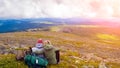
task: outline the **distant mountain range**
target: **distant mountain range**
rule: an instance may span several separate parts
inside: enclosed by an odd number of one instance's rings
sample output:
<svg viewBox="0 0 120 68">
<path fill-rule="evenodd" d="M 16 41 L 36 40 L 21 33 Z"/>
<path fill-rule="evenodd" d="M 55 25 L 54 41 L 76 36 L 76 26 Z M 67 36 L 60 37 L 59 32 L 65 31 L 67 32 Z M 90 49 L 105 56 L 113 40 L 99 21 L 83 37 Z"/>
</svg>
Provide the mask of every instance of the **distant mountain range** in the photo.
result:
<svg viewBox="0 0 120 68">
<path fill-rule="evenodd" d="M 53 23 L 49 23 L 49 21 L 44 20 L 30 19 L 16 19 L 18 20 L 14 19 L 3 19 L 5 20 L 0 20 L 0 33 L 11 32 L 20 31 L 24 31 L 28 29 L 37 28 L 41 28 L 51 26 L 57 25 L 59 24 Z"/>
<path fill-rule="evenodd" d="M 105 26 L 109 26 L 112 27 L 110 26 L 114 27 L 112 26 L 116 27 L 120 27 L 120 22 L 119 24 L 120 20 L 119 19 L 111 20 L 112 19 L 107 20 L 103 19 L 93 19 L 79 18 L 68 18 L 64 19 L 60 18 L 31 18 L 29 19 L 0 19 L 0 33 L 10 32 L 19 31 L 23 31 L 29 29 L 36 28 L 40 28 L 52 26 L 66 24 L 72 24 L 73 25 L 74 24 L 79 25 L 83 24 L 81 25 L 96 25 Z"/>
</svg>

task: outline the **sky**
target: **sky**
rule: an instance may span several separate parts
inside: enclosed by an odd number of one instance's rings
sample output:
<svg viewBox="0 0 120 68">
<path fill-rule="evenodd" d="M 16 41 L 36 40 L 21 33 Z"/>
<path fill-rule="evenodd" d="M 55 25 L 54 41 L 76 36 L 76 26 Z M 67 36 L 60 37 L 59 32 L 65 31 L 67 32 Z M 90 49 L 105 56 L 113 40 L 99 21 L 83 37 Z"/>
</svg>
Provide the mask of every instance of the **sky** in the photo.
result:
<svg viewBox="0 0 120 68">
<path fill-rule="evenodd" d="M 33 18 L 48 17 L 65 18 L 72 18 L 76 17 L 89 18 L 119 18 L 120 16 L 120 0 L 0 0 L 0 18 Z"/>
</svg>

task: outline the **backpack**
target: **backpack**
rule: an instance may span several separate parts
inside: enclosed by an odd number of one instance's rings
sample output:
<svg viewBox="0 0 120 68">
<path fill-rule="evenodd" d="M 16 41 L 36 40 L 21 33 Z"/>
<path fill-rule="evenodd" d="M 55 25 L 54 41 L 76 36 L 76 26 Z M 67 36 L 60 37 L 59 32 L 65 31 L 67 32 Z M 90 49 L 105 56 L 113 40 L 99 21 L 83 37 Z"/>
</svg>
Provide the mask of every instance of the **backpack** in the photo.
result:
<svg viewBox="0 0 120 68">
<path fill-rule="evenodd" d="M 39 57 L 35 55 L 26 55 L 24 59 L 25 63 L 29 66 L 37 65 L 42 66 L 47 66 L 48 65 L 48 61 L 46 59 Z"/>
</svg>

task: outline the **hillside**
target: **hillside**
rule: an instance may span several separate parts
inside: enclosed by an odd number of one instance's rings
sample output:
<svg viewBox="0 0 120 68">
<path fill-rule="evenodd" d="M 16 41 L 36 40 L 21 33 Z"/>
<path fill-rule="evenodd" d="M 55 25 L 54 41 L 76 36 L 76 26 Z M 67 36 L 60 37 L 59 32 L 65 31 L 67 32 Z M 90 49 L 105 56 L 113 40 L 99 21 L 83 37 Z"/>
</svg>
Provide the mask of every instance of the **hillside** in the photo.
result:
<svg viewBox="0 0 120 68">
<path fill-rule="evenodd" d="M 33 19 L 35 18 L 31 19 L 32 18 L 28 19 L 0 19 L 0 33 L 12 32 L 21 31 L 26 31 L 27 29 L 40 28 L 46 27 L 46 28 L 50 26 L 54 26 L 60 24 L 58 23 L 54 23 L 54 21 L 50 20 L 52 18 L 48 19 L 50 18 L 46 19 L 48 18 L 43 18 L 35 19 L 37 18 Z M 56 22 L 56 19 L 55 20 Z"/>
<path fill-rule="evenodd" d="M 57 27 L 53 27 L 51 28 L 47 31 L 38 31 L 32 32 L 34 31 L 26 32 L 22 32 L 6 33 L 0 34 L 0 48 L 4 49 L 0 52 L 4 52 L 3 51 L 6 53 L 11 48 L 16 48 L 20 45 L 24 48 L 26 48 L 30 46 L 34 46 L 36 42 L 37 39 L 41 38 L 44 40 L 50 40 L 55 47 L 60 48 L 61 56 L 61 62 L 57 65 L 49 65 L 48 68 L 87 68 L 85 67 L 94 68 L 98 68 L 101 63 L 106 64 L 107 67 L 110 68 L 119 68 L 120 66 L 120 41 L 120 36 L 119 32 L 115 29 L 111 28 L 101 28 L 95 27 L 97 28 L 86 27 L 82 28 L 84 27 L 66 26 L 61 26 Z M 25 66 L 23 62 L 17 62 L 14 57 L 15 57 L 14 54 L 4 54 L 6 55 L 1 54 L 0 57 L 0 68 L 18 68 L 16 67 L 23 68 L 27 68 L 26 65 Z"/>
</svg>

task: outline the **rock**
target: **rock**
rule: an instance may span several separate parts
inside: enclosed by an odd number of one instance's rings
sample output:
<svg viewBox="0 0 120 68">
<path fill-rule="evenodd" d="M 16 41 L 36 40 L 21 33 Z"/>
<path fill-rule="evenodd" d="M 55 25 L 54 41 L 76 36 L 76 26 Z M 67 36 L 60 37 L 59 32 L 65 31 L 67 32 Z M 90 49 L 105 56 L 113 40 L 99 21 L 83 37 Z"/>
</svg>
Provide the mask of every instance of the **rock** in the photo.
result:
<svg viewBox="0 0 120 68">
<path fill-rule="evenodd" d="M 96 61 L 102 61 L 103 59 L 102 58 L 97 56 L 93 53 L 84 53 L 82 57 L 82 59 L 86 60 L 86 62 L 87 62 L 91 60 L 96 60 L 94 61 L 98 60 Z"/>
<path fill-rule="evenodd" d="M 75 63 L 75 64 L 79 64 L 80 62 L 80 60 L 76 60 Z"/>
<path fill-rule="evenodd" d="M 92 65 L 87 66 L 90 68 L 94 68 L 94 66 Z"/>
<path fill-rule="evenodd" d="M 0 45 L 0 49 L 1 51 L 6 49 L 6 47 L 2 45 Z"/>
<path fill-rule="evenodd" d="M 5 52 L 6 48 L 6 47 L 2 45 L 0 45 L 0 54 L 5 54 L 6 50 Z"/>
<path fill-rule="evenodd" d="M 90 68 L 86 65 L 83 65 L 82 68 Z"/>
<path fill-rule="evenodd" d="M 16 59 L 17 60 L 19 61 L 24 60 L 25 52 L 24 50 L 17 50 Z"/>
<path fill-rule="evenodd" d="M 79 68 L 75 65 L 70 65 L 69 68 Z"/>
<path fill-rule="evenodd" d="M 99 64 L 99 68 L 107 68 L 104 62 L 102 62 Z"/>
<path fill-rule="evenodd" d="M 94 68 L 94 66 L 90 65 L 86 66 L 88 65 L 83 65 L 82 68 Z"/>
<path fill-rule="evenodd" d="M 15 54 L 16 51 L 12 48 L 10 48 L 8 52 L 10 54 Z"/>
</svg>

